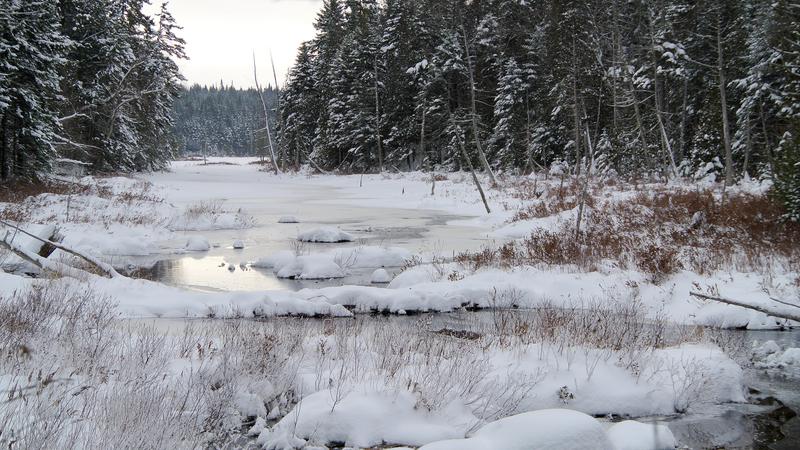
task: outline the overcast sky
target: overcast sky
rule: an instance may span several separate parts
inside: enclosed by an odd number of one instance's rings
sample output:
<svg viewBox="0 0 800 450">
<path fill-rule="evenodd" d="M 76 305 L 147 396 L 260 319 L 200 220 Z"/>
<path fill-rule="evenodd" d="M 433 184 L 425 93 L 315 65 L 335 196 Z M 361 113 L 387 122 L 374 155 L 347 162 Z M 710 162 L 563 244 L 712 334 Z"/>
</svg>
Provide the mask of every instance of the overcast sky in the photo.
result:
<svg viewBox="0 0 800 450">
<path fill-rule="evenodd" d="M 269 58 L 270 49 L 274 57 L 279 83 L 283 83 L 286 72 L 293 62 L 300 43 L 314 36 L 313 22 L 323 0 L 168 0 L 168 7 L 182 29 L 180 34 L 186 41 L 186 51 L 190 60 L 180 62 L 181 69 L 189 83 L 218 84 L 223 79 L 226 85 L 232 83 L 239 88 L 253 86 L 252 53 L 256 52 L 261 85 L 273 84 Z M 150 8 L 156 12 L 165 0 L 153 0 Z"/>
</svg>

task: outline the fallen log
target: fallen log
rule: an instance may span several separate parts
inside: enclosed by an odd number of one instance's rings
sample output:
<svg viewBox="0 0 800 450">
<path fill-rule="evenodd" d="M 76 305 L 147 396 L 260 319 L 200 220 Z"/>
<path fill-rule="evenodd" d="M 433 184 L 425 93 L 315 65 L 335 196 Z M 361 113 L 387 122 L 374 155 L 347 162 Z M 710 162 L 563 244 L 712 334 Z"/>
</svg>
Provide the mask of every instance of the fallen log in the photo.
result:
<svg viewBox="0 0 800 450">
<path fill-rule="evenodd" d="M 84 271 L 57 261 L 50 260 L 29 252 L 16 246 L 9 242 L 5 238 L 0 241 L 0 247 L 4 247 L 22 259 L 34 265 L 43 271 L 49 271 L 64 276 L 81 279 L 86 277 L 90 274 Z"/>
<path fill-rule="evenodd" d="M 110 278 L 121 277 L 121 276 L 112 266 L 101 261 L 91 256 L 83 254 L 62 244 L 45 239 L 28 232 L 23 229 L 4 220 L 0 220 L 0 224 L 14 229 L 23 234 L 49 245 L 55 248 L 78 257 L 86 261 Z M 4 241 L 7 247 L 24 259 L 27 259 L 11 248 L 14 248 L 12 244 Z M 35 262 L 28 260 L 35 264 Z"/>
<path fill-rule="evenodd" d="M 690 292 L 690 295 L 702 299 L 715 301 L 754 310 L 764 313 L 770 316 L 797 321 L 800 322 L 800 314 L 782 309 L 777 309 L 769 306 L 752 304 L 732 299 L 721 297 L 712 296 L 696 292 Z M 781 301 L 777 302 L 779 303 L 800 308 L 800 307 Z"/>
</svg>

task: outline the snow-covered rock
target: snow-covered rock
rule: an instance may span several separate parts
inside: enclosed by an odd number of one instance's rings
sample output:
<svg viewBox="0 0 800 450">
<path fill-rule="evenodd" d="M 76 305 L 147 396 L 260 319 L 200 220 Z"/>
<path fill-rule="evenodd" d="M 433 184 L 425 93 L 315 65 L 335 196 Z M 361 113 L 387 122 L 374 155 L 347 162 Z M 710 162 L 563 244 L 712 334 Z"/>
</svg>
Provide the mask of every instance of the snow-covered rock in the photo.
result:
<svg viewBox="0 0 800 450">
<path fill-rule="evenodd" d="M 667 426 L 654 424 L 649 424 L 628 420 L 612 425 L 607 433 L 616 450 L 669 450 L 674 449 L 677 445 L 677 441 Z"/>
<path fill-rule="evenodd" d="M 244 241 L 242 240 L 235 240 L 233 243 L 233 248 L 236 249 L 244 249 L 245 247 Z"/>
<path fill-rule="evenodd" d="M 331 243 L 350 242 L 354 240 L 353 236 L 337 228 L 331 227 L 323 227 L 300 233 L 298 236 L 298 240 L 305 242 Z"/>
<path fill-rule="evenodd" d="M 208 240 L 204 237 L 200 236 L 190 236 L 187 241 L 185 248 L 188 251 L 208 251 L 210 248 L 210 244 Z"/>
<path fill-rule="evenodd" d="M 290 224 L 299 223 L 299 220 L 294 216 L 283 216 L 278 219 L 278 223 L 283 224 Z"/>
<path fill-rule="evenodd" d="M 376 284 L 385 284 L 391 282 L 392 278 L 390 274 L 386 270 L 381 268 L 374 271 L 371 276 L 371 283 Z"/>
<path fill-rule="evenodd" d="M 589 415 L 566 409 L 548 409 L 519 414 L 501 419 L 483 426 L 471 438 L 450 440 L 435 442 L 424 446 L 419 450 L 526 450 L 537 449 L 560 450 L 613 450 L 614 446 L 599 422 Z"/>
</svg>

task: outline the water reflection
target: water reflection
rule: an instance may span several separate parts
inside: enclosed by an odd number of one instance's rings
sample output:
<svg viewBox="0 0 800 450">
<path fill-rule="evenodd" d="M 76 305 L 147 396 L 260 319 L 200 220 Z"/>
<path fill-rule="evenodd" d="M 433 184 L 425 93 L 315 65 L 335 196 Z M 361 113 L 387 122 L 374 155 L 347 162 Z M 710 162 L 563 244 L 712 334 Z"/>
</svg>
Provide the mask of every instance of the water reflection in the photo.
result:
<svg viewBox="0 0 800 450">
<path fill-rule="evenodd" d="M 362 285 L 369 284 L 372 270 L 351 270 L 351 274 L 344 278 L 321 280 L 294 280 L 277 278 L 271 270 L 252 267 L 245 263 L 236 263 L 223 256 L 187 256 L 182 258 L 161 260 L 148 268 L 139 268 L 129 272 L 130 276 L 156 281 L 170 285 L 205 291 L 246 291 L 279 290 L 297 291 L 306 288 L 316 288 L 347 285 Z M 391 268 L 386 268 L 393 275 Z M 396 268 L 395 273 L 400 271 Z"/>
</svg>

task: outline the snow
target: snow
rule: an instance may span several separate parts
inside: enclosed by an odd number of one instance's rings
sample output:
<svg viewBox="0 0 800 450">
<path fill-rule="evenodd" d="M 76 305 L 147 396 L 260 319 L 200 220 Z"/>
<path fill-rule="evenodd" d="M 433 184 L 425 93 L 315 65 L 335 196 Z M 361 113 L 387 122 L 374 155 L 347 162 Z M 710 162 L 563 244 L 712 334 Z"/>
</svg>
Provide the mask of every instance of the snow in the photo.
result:
<svg viewBox="0 0 800 450">
<path fill-rule="evenodd" d="M 326 256 L 317 254 L 296 257 L 288 264 L 280 268 L 276 271 L 276 275 L 280 278 L 303 279 L 321 279 L 342 278 L 347 274 L 344 269 L 334 261 Z"/>
<path fill-rule="evenodd" d="M 315 279 L 340 278 L 346 276 L 350 269 L 356 269 L 390 267 L 402 266 L 411 255 L 408 251 L 398 247 L 360 246 L 338 248 L 328 252 L 296 256 L 292 251 L 281 251 L 251 263 L 253 267 L 272 269 L 281 278 Z"/>
<path fill-rule="evenodd" d="M 233 248 L 236 249 L 244 249 L 245 247 L 244 241 L 242 240 L 235 240 L 232 245 Z"/>
<path fill-rule="evenodd" d="M 614 446 L 600 423 L 592 417 L 582 413 L 566 409 L 546 409 L 516 415 L 497 420 L 482 427 L 470 438 L 436 442 L 424 446 L 419 450 L 523 450 L 538 449 L 561 450 L 614 450 Z"/>
<path fill-rule="evenodd" d="M 0 238 L 5 237 L 5 239 L 16 247 L 32 254 L 38 254 L 44 244 L 43 242 L 30 236 L 24 234 L 10 227 L 0 225 Z M 56 231 L 56 226 L 50 225 L 10 222 L 14 225 L 19 227 L 29 233 L 42 239 L 51 239 Z M 0 265 L 12 269 L 37 270 L 37 268 L 13 254 L 9 254 L 0 258 Z"/>
<path fill-rule="evenodd" d="M 667 426 L 654 424 L 647 424 L 631 420 L 627 420 L 613 425 L 608 431 L 608 435 L 616 450 L 671 450 L 677 447 L 677 442 L 673 435 Z"/>
<path fill-rule="evenodd" d="M 299 220 L 294 216 L 282 216 L 278 219 L 278 223 L 283 224 L 292 224 L 299 223 Z"/>
<path fill-rule="evenodd" d="M 354 240 L 353 236 L 337 228 L 331 227 L 322 227 L 303 232 L 298 235 L 297 240 L 305 242 L 331 243 L 350 242 Z"/>
<path fill-rule="evenodd" d="M 187 241 L 185 248 L 188 251 L 198 251 L 196 252 L 208 251 L 210 248 L 210 244 L 208 240 L 204 237 L 200 236 L 190 236 Z"/>
<path fill-rule="evenodd" d="M 414 395 L 407 391 L 393 392 L 373 392 L 353 391 L 340 396 L 337 392 L 325 389 L 307 396 L 270 430 L 263 431 L 258 440 L 268 448 L 282 448 L 277 444 L 300 438 L 310 444 L 324 445 L 331 442 L 339 442 L 351 447 L 368 447 L 379 446 L 385 443 L 418 446 L 434 441 L 463 436 L 474 417 L 463 408 L 455 406 L 433 415 L 417 405 Z"/>
<path fill-rule="evenodd" d="M 770 340 L 753 349 L 753 361 L 756 368 L 763 369 L 781 369 L 785 375 L 800 378 L 800 348 L 790 347 L 783 349 L 774 341 Z"/>
<path fill-rule="evenodd" d="M 392 278 L 390 274 L 384 269 L 376 269 L 372 274 L 370 280 L 371 284 L 383 284 L 391 282 Z"/>
<path fill-rule="evenodd" d="M 210 250 L 208 238 L 177 232 L 183 229 L 201 229 L 216 242 L 247 241 L 247 248 L 224 260 L 232 275 L 219 268 L 225 277 L 240 277 L 238 261 L 257 259 L 250 266 L 272 270 L 277 277 L 304 279 L 341 278 L 358 270 L 382 286 L 338 286 L 288 291 L 256 289 L 246 292 L 204 292 L 125 278 L 108 279 L 91 275 L 85 279 L 48 281 L 76 289 L 90 288 L 112 299 L 121 318 L 246 318 L 290 315 L 337 317 L 375 311 L 403 314 L 419 311 L 465 313 L 464 307 L 579 308 L 590 305 L 640 304 L 645 317 L 680 324 L 758 329 L 782 327 L 787 323 L 755 311 L 691 297 L 688 292 L 697 290 L 760 303 L 770 302 L 770 296 L 792 298 L 797 274 L 775 263 L 772 273 L 740 271 L 733 267 L 701 274 L 680 270 L 654 285 L 645 274 L 605 261 L 590 269 L 539 265 L 474 270 L 430 254 L 416 255 L 404 241 L 378 245 L 320 246 L 292 244 L 293 251 L 259 247 L 259 239 L 243 229 L 256 224 L 246 211 L 269 202 L 259 216 L 270 234 L 283 232 L 282 238 L 294 238 L 295 228 L 275 224 L 275 218 L 289 211 L 301 214 L 309 229 L 321 223 L 337 223 L 361 230 L 345 217 L 349 208 L 403 208 L 459 215 L 458 224 L 472 226 L 468 239 L 491 245 L 574 220 L 576 209 L 568 209 L 545 217 L 506 223 L 516 210 L 537 200 L 520 201 L 497 189 L 487 191 L 494 213 L 485 216 L 468 178 L 456 173 L 437 185 L 437 195 L 430 196 L 429 174 L 373 175 L 355 176 L 269 175 L 247 165 L 201 167 L 183 162 L 174 164 L 174 173 L 148 175 L 162 200 L 121 203 L 118 198 L 91 194 L 72 198 L 67 221 L 65 197 L 48 194 L 37 200 L 32 220 L 45 223 L 53 216 L 65 243 L 95 255 L 148 255 Z M 321 360 L 305 360 L 290 388 L 300 403 L 280 407 L 263 402 L 268 396 L 245 390 L 231 397 L 238 413 L 258 418 L 249 432 L 268 448 L 287 448 L 292 445 L 322 446 L 336 441 L 355 446 L 402 445 L 437 449 L 579 447 L 590 441 L 594 448 L 673 448 L 674 438 L 666 427 L 627 421 L 609 426 L 586 415 L 616 414 L 634 416 L 670 415 L 704 405 L 745 401 L 745 378 L 740 366 L 717 346 L 704 342 L 641 351 L 635 369 L 622 364 L 628 354 L 571 342 L 563 345 L 539 341 L 492 347 L 480 358 L 481 384 L 491 394 L 518 376 L 529 389 L 514 397 L 520 403 L 502 414 L 507 418 L 487 417 L 452 393 L 436 406 L 425 405 L 425 396 L 407 385 L 423 366 L 418 352 L 403 363 L 392 387 L 372 364 L 382 356 L 367 348 L 352 382 L 339 383 L 330 368 L 322 370 L 315 363 L 335 364 L 341 358 L 334 350 Z M 768 342 L 753 351 L 754 366 L 765 369 L 800 367 L 800 350 Z M 337 242 L 354 236 L 328 226 L 299 233 L 298 240 Z M 340 346 L 345 335 L 309 334 L 298 355 L 312 354 L 322 342 Z M 0 272 L 0 296 L 39 282 Z M 320 221 L 292 204 L 322 206 L 343 216 Z M 132 188 L 133 179 L 104 180 L 116 194 Z M 403 340 L 403 332 L 392 329 L 383 337 L 393 342 Z M 227 198 L 226 207 L 215 204 L 195 205 L 210 198 Z M 437 373 L 435 378 L 456 386 L 462 380 Z M 325 190 L 337 194 L 305 202 Z M 278 200 L 263 202 L 265 188 Z M 220 226 L 238 230 L 229 234 L 216 232 Z M 425 236 L 425 240 L 448 239 L 449 235 Z M 754 183 L 736 189 L 763 189 Z M 572 395 L 561 398 L 556 394 L 563 388 Z M 469 352 L 473 345 L 467 342 L 459 351 Z M 378 209 L 375 217 L 392 210 Z M 55 251 L 53 259 L 66 256 Z M 398 267 L 412 266 L 396 274 Z"/>
<path fill-rule="evenodd" d="M 12 243 L 17 247 L 31 253 L 38 253 L 44 244 L 42 241 L 22 233 L 12 228 L 0 224 L 0 231 L 5 235 L 7 233 L 7 240 Z M 53 225 L 33 224 L 13 223 L 12 224 L 17 226 L 29 233 L 42 239 L 51 239 L 57 228 Z"/>
</svg>

